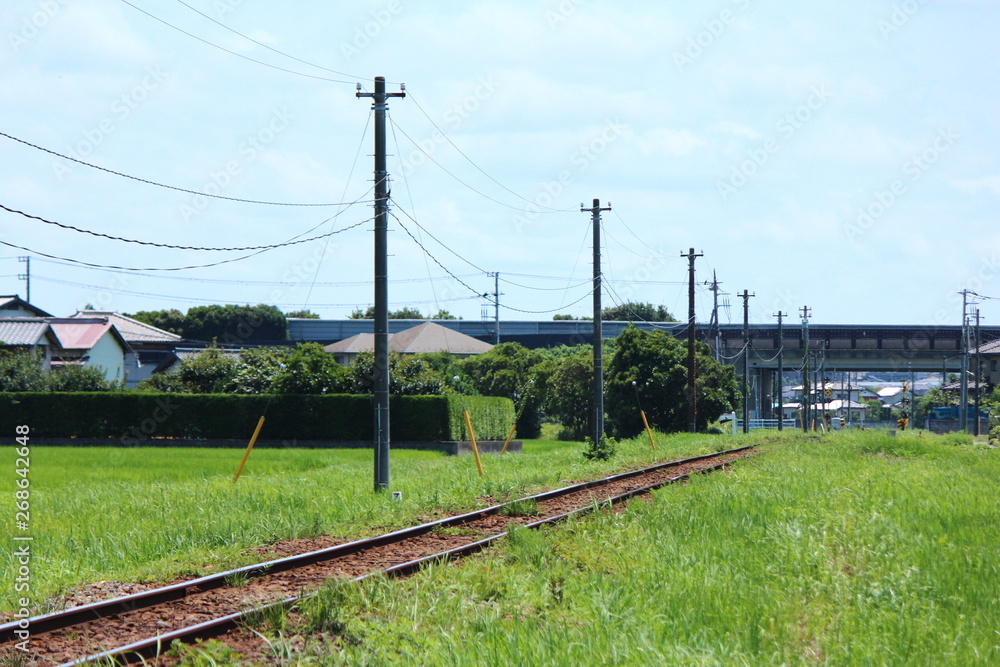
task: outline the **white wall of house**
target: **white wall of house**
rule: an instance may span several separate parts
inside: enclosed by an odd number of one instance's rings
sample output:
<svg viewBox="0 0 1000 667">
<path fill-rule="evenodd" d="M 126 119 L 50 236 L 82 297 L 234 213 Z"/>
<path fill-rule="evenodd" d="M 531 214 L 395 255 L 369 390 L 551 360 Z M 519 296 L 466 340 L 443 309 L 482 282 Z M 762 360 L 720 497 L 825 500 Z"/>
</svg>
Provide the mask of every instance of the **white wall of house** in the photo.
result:
<svg viewBox="0 0 1000 667">
<path fill-rule="evenodd" d="M 100 367 L 109 381 L 120 381 L 126 377 L 126 351 L 110 329 L 96 342 L 89 352 L 89 357 L 85 364 L 87 366 Z"/>
</svg>

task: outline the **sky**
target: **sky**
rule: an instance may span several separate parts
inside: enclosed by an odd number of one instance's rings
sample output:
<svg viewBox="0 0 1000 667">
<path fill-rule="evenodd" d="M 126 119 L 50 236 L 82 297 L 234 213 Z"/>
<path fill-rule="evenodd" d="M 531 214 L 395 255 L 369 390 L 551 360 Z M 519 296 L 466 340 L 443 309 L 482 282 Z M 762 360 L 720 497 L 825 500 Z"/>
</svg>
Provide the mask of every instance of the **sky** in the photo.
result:
<svg viewBox="0 0 1000 667">
<path fill-rule="evenodd" d="M 1000 325 L 1000 40 L 1000 1 L 984 0 L 611 2 L 592 0 L 323 2 L 310 0 L 4 0 L 0 13 L 0 206 L 0 258 L 0 293 L 26 295 L 24 257 L 30 257 L 31 302 L 55 315 L 68 315 L 88 305 L 126 313 L 220 303 L 269 304 L 337 319 L 373 304 L 372 100 L 355 96 L 384 75 L 388 92 L 407 94 L 389 101 L 387 137 L 392 194 L 389 241 L 389 308 L 412 307 L 427 315 L 443 310 L 467 320 L 491 317 L 496 273 L 502 320 L 541 320 L 592 315 L 592 236 L 590 206 L 601 200 L 603 305 L 634 301 L 663 305 L 680 320 L 687 316 L 688 249 L 696 251 L 696 318 L 705 323 L 711 318 L 713 274 L 720 281 L 721 322 L 741 322 L 745 289 L 751 323 L 798 321 L 806 305 L 813 323 L 959 325 L 964 289 L 987 325 Z M 197 250 L 172 247 L 239 248 L 276 245 L 306 241 L 264 250 Z"/>
</svg>

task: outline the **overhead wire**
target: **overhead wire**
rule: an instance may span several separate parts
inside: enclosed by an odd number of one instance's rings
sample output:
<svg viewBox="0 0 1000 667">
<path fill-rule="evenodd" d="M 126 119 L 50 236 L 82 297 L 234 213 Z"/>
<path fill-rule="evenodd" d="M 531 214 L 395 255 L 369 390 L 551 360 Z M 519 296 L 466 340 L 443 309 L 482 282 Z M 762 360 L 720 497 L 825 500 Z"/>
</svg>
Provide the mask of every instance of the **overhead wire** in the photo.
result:
<svg viewBox="0 0 1000 667">
<path fill-rule="evenodd" d="M 305 243 L 312 241 L 326 238 L 350 228 L 335 231 L 303 239 L 299 238 L 302 234 L 280 243 L 253 246 L 231 247 L 219 247 L 187 246 L 146 241 L 111 235 L 81 228 L 68 224 L 50 220 L 12 208 L 0 203 L 0 209 L 15 214 L 63 229 L 96 237 L 131 244 L 168 249 L 194 251 L 227 252 L 241 252 L 255 250 L 268 250 Z M 323 224 L 333 219 L 332 217 L 319 224 Z M 316 229 L 317 225 L 310 230 Z"/>
<path fill-rule="evenodd" d="M 409 230 L 395 214 L 389 211 L 389 213 L 417 246 L 453 279 L 478 297 L 483 294 L 475 289 L 459 278 L 439 261 Z"/>
<path fill-rule="evenodd" d="M 56 157 L 76 163 L 86 167 L 149 185 L 193 195 L 243 203 L 274 206 L 299 207 L 326 207 L 341 206 L 357 202 L 315 203 L 281 202 L 240 198 L 207 193 L 174 186 L 127 174 L 84 161 L 41 146 L 0 131 L 0 136 L 14 141 Z"/>
<path fill-rule="evenodd" d="M 398 205 L 398 202 L 393 198 L 389 199 L 395 204 L 397 209 L 417 226 L 421 230 L 436 242 L 451 253 L 464 262 L 484 274 L 488 272 L 457 252 L 451 249 L 450 247 L 440 240 L 416 220 L 416 218 Z"/>
<path fill-rule="evenodd" d="M 245 55 L 219 45 L 191 33 L 137 6 L 128 0 L 120 0 L 125 4 L 160 23 L 207 45 L 235 56 L 266 67 L 307 78 L 345 84 L 356 84 L 354 80 L 350 81 L 305 73 L 268 63 Z"/>
</svg>

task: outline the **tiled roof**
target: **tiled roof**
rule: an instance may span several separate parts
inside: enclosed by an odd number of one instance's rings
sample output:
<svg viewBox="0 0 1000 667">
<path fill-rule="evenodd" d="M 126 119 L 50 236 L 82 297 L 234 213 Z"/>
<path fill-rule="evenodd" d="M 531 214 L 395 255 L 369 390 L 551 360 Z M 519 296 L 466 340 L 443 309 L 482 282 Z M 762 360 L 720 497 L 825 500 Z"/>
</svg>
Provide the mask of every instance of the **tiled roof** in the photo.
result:
<svg viewBox="0 0 1000 667">
<path fill-rule="evenodd" d="M 146 343 L 176 343 L 183 340 L 181 336 L 158 328 L 112 311 L 84 310 L 78 312 L 71 317 L 76 318 L 92 318 L 97 317 L 106 318 L 115 325 L 122 337 L 131 345 Z"/>
<path fill-rule="evenodd" d="M 25 301 L 16 295 L 0 295 L 0 318 L 4 310 L 14 310 L 21 309 L 29 311 L 38 317 L 51 317 L 51 314 L 44 311 L 36 307 Z"/>
<path fill-rule="evenodd" d="M 492 349 L 492 345 L 432 322 L 428 322 L 389 336 L 389 348 L 390 352 L 409 353 L 427 353 L 444 351 L 456 354 L 479 354 Z M 324 347 L 328 353 L 356 353 L 374 350 L 374 334 L 362 333 Z"/>
<path fill-rule="evenodd" d="M 41 319 L 25 318 L 13 318 L 11 319 L 0 319 L 0 344 L 11 346 L 30 346 L 54 342 L 48 323 Z"/>
</svg>

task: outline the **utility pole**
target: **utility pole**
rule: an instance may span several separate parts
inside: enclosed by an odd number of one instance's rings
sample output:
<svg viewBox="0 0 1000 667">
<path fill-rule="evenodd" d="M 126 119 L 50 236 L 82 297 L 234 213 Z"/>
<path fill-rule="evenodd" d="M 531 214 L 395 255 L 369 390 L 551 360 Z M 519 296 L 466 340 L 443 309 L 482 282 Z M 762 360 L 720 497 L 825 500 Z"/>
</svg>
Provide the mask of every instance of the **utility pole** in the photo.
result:
<svg viewBox="0 0 1000 667">
<path fill-rule="evenodd" d="M 374 193 L 375 197 L 374 252 L 374 397 L 375 401 L 374 428 L 374 487 L 376 491 L 387 491 L 390 487 L 390 432 L 388 328 L 388 270 L 387 223 L 389 192 L 386 152 L 386 134 L 385 119 L 388 97 L 405 97 L 405 86 L 401 85 L 399 93 L 385 93 L 385 77 L 377 76 L 374 80 L 374 93 L 362 93 L 360 82 L 357 87 L 356 98 L 373 98 L 372 108 L 375 114 L 374 133 Z"/>
<path fill-rule="evenodd" d="M 961 346 L 961 366 L 960 389 L 959 424 L 959 430 L 967 431 L 968 393 L 968 329 L 967 306 L 968 296 L 971 292 L 967 289 L 961 291 L 963 298 L 962 325 L 961 332 L 962 337 Z"/>
<path fill-rule="evenodd" d="M 601 292 L 601 248 L 600 244 L 601 212 L 611 210 L 610 201 L 608 207 L 601 208 L 599 199 L 594 198 L 592 208 L 585 208 L 581 203 L 581 212 L 588 212 L 592 213 L 593 239 L 593 354 L 594 366 L 593 389 L 593 422 L 592 427 L 593 447 L 599 447 L 604 431 L 603 378 L 603 352 Z"/>
<path fill-rule="evenodd" d="M 787 315 L 779 310 L 777 314 L 778 322 L 778 385 L 777 389 L 778 403 L 778 421 L 777 430 L 783 431 L 783 317 Z"/>
<path fill-rule="evenodd" d="M 695 255 L 694 249 L 690 248 L 687 254 L 681 253 L 680 257 L 689 259 L 689 285 L 688 336 L 687 344 L 688 350 L 688 377 L 687 388 L 688 418 L 689 432 L 697 433 L 697 413 L 696 372 L 695 337 L 696 332 L 695 309 L 695 258 L 704 256 L 702 252 Z"/>
<path fill-rule="evenodd" d="M 804 364 L 803 369 L 803 398 L 802 421 L 803 431 L 808 432 L 809 428 L 810 406 L 809 354 L 809 322 L 810 308 L 805 306 L 800 309 L 802 320 L 802 331 L 804 344 L 803 349 Z"/>
<path fill-rule="evenodd" d="M 31 280 L 30 267 L 30 256 L 18 256 L 18 261 L 26 265 L 25 274 L 18 274 L 18 279 L 26 281 L 26 302 L 31 303 L 30 280 Z"/>
<path fill-rule="evenodd" d="M 980 339 L 980 310 L 976 307 L 975 312 L 974 344 L 975 346 L 975 400 L 974 404 L 975 412 L 975 424 L 973 432 L 975 436 L 980 436 L 980 405 L 981 383 L 982 372 L 981 363 L 981 358 L 979 349 L 981 344 Z"/>
<path fill-rule="evenodd" d="M 743 410 L 743 433 L 749 433 L 749 398 L 748 375 L 749 336 L 748 307 L 748 299 L 756 294 L 751 294 L 745 289 L 742 295 L 738 295 L 743 299 L 743 343 L 744 341 L 742 356 Z"/>
<path fill-rule="evenodd" d="M 486 276 L 494 278 L 495 285 L 493 294 L 494 300 L 494 345 L 499 345 L 500 341 L 500 329 L 499 306 L 499 299 L 500 295 L 499 288 L 499 272 L 488 272 Z"/>
<path fill-rule="evenodd" d="M 709 333 L 712 344 L 715 361 L 720 361 L 720 350 L 721 344 L 719 340 L 718 298 L 720 284 L 717 280 L 715 271 L 713 269 L 713 279 L 711 283 L 705 283 L 713 293 L 713 308 L 709 326 Z"/>
</svg>

